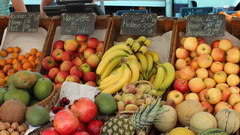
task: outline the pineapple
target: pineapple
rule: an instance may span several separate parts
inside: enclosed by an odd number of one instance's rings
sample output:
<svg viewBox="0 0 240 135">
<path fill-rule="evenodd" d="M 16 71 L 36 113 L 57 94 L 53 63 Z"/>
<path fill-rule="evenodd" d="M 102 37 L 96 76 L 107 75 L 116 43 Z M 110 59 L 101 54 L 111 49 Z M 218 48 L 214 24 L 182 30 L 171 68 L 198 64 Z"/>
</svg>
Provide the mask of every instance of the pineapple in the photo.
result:
<svg viewBox="0 0 240 135">
<path fill-rule="evenodd" d="M 160 99 L 146 106 L 141 106 L 141 107 L 133 116 L 122 114 L 112 118 L 104 124 L 104 125 L 101 129 L 101 135 L 134 135 L 135 131 L 147 132 L 146 131 L 147 127 L 149 126 L 156 121 L 156 118 L 164 113 L 164 111 L 162 108 L 163 104 Z"/>
</svg>

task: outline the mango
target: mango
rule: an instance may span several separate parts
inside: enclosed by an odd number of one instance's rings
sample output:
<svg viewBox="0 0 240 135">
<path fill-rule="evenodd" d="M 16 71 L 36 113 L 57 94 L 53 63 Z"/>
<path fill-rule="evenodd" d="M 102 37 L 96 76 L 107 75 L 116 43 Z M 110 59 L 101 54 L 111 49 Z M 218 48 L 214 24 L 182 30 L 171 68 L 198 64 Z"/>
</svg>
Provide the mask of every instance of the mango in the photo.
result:
<svg viewBox="0 0 240 135">
<path fill-rule="evenodd" d="M 33 91 L 34 95 L 38 100 L 42 100 L 49 96 L 51 93 L 53 89 L 53 85 L 51 80 L 48 78 L 44 78 L 46 77 L 38 79 L 34 87 Z"/>
<path fill-rule="evenodd" d="M 101 94 L 99 95 L 95 98 L 95 102 L 98 108 L 98 111 L 102 114 L 104 114 L 109 115 L 114 113 L 115 111 L 116 113 L 117 108 L 117 104 L 114 98 L 111 94 L 103 93 L 105 94 Z"/>
<path fill-rule="evenodd" d="M 41 78 L 43 78 L 42 74 L 41 74 L 37 72 L 32 72 L 36 75 L 37 79 L 37 80 Z"/>
<path fill-rule="evenodd" d="M 11 74 L 7 81 L 7 85 L 9 86 L 13 85 L 13 75 L 14 77 L 13 73 L 12 76 Z"/>
<path fill-rule="evenodd" d="M 10 99 L 17 99 L 21 101 L 27 106 L 29 102 L 30 98 L 30 96 L 28 92 L 24 90 L 9 90 L 11 91 L 7 91 L 4 95 L 4 101 L 6 101 Z"/>
<path fill-rule="evenodd" d="M 0 88 L 0 105 L 4 103 L 4 94 L 6 93 L 6 89 L 4 88 Z"/>
<path fill-rule="evenodd" d="M 31 88 L 35 83 L 37 79 L 37 77 L 33 72 L 27 71 L 20 71 L 16 73 L 13 76 L 13 84 L 15 88 L 23 89 L 27 90 Z"/>
<path fill-rule="evenodd" d="M 49 114 L 49 113 L 44 107 L 36 105 L 32 106 L 27 110 L 27 111 L 25 115 L 26 119 L 27 122 L 32 126 L 37 127 L 35 126 L 40 126 L 48 122 L 50 117 Z"/>
</svg>

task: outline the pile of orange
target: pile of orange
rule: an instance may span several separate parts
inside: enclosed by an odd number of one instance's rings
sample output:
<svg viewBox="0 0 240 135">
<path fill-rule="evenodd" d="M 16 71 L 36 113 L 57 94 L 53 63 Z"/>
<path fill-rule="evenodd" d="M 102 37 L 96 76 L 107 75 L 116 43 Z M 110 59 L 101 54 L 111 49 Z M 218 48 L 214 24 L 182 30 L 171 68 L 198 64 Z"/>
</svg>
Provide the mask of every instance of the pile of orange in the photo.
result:
<svg viewBox="0 0 240 135">
<path fill-rule="evenodd" d="M 20 55 L 21 51 L 22 50 L 18 47 L 8 47 L 5 51 L 5 49 L 0 50 L 0 56 L 3 58 L 0 58 L 0 86 L 5 85 L 7 81 L 9 76 L 18 71 L 25 70 L 27 70 L 35 72 L 41 56 L 42 54 L 43 53 L 34 48 L 30 50 L 30 52 Z"/>
<path fill-rule="evenodd" d="M 236 11 L 235 13 L 230 15 L 225 12 L 221 11 L 219 11 L 218 14 L 222 14 L 226 16 L 226 20 L 229 21 L 233 20 L 232 19 L 232 17 L 240 17 L 240 11 Z"/>
</svg>

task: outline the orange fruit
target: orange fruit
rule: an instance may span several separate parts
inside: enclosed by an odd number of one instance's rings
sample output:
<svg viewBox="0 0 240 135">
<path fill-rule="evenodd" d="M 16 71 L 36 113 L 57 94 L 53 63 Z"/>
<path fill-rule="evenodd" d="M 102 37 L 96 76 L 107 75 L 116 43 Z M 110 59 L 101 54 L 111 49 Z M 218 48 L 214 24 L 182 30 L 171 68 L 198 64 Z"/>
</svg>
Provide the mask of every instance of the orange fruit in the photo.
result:
<svg viewBox="0 0 240 135">
<path fill-rule="evenodd" d="M 221 11 L 219 11 L 218 14 L 228 15 L 226 14 L 228 13 Z"/>
<path fill-rule="evenodd" d="M 35 67 L 37 66 L 34 61 L 32 61 L 30 62 L 33 68 L 37 68 Z"/>
<path fill-rule="evenodd" d="M 7 73 L 8 77 L 9 76 L 13 74 L 14 74 L 14 69 L 9 69 Z"/>
<path fill-rule="evenodd" d="M 23 64 L 23 69 L 25 69 L 25 70 L 29 68 L 32 68 L 32 64 L 29 62 L 27 62 Z"/>
<path fill-rule="evenodd" d="M 39 60 L 38 57 L 35 61 L 35 64 L 39 64 Z"/>
<path fill-rule="evenodd" d="M 32 71 L 34 70 L 32 68 L 29 68 L 25 70 Z"/>
<path fill-rule="evenodd" d="M 226 18 L 227 21 L 231 21 L 232 20 L 232 16 L 231 15 L 227 15 Z"/>
<path fill-rule="evenodd" d="M 2 86 L 6 84 L 6 83 L 5 79 L 0 79 L 0 86 Z"/>
<path fill-rule="evenodd" d="M 240 17 L 240 11 L 236 11 L 235 14 L 237 17 Z"/>
<path fill-rule="evenodd" d="M 36 48 L 32 48 L 30 51 L 30 54 L 33 56 L 35 56 L 38 51 Z"/>
<path fill-rule="evenodd" d="M 23 62 L 21 63 L 25 63 L 29 61 L 25 58 L 24 57 L 21 61 Z"/>
<path fill-rule="evenodd" d="M 19 68 L 18 71 L 20 71 L 25 70 L 23 68 Z"/>
<path fill-rule="evenodd" d="M 25 58 L 27 58 L 32 54 L 29 53 L 25 53 Z"/>
<path fill-rule="evenodd" d="M 5 74 L 4 73 L 0 73 L 0 79 L 5 79 Z"/>
<path fill-rule="evenodd" d="M 36 57 L 41 57 L 42 56 L 42 52 L 37 52 L 36 55 Z"/>
<path fill-rule="evenodd" d="M 9 56 L 8 55 L 8 52 L 4 49 L 3 48 L 0 52 L 0 56 L 5 57 Z"/>
<path fill-rule="evenodd" d="M 13 58 L 9 58 L 6 60 L 7 64 L 11 65 L 13 61 Z"/>
<path fill-rule="evenodd" d="M 13 67 L 10 65 L 5 65 L 3 69 L 3 72 L 5 73 L 9 72 L 7 71 Z"/>
<path fill-rule="evenodd" d="M 29 56 L 28 59 L 29 62 L 34 62 L 36 60 L 35 56 Z"/>
<path fill-rule="evenodd" d="M 21 60 L 25 58 L 25 56 L 23 55 L 19 55 L 18 58 L 18 60 Z"/>
<path fill-rule="evenodd" d="M 6 82 L 7 81 L 8 81 L 9 76 L 7 76 L 4 78 Z"/>
<path fill-rule="evenodd" d="M 19 63 L 16 63 L 13 65 L 13 69 L 17 71 L 17 70 L 21 68 L 23 66 Z"/>
<path fill-rule="evenodd" d="M 8 47 L 7 50 L 8 53 L 13 53 L 13 48 L 12 47 Z"/>
<path fill-rule="evenodd" d="M 19 60 L 17 59 L 13 59 L 12 65 L 13 64 L 19 63 Z"/>
<path fill-rule="evenodd" d="M 20 53 L 21 51 L 22 50 L 18 47 L 13 47 L 13 52 L 16 53 Z"/>
<path fill-rule="evenodd" d="M 12 53 L 12 58 L 13 58 L 17 59 L 18 57 L 18 53 Z"/>
<path fill-rule="evenodd" d="M 0 59 L 0 66 L 4 67 L 7 63 L 6 60 L 2 59 Z"/>
</svg>

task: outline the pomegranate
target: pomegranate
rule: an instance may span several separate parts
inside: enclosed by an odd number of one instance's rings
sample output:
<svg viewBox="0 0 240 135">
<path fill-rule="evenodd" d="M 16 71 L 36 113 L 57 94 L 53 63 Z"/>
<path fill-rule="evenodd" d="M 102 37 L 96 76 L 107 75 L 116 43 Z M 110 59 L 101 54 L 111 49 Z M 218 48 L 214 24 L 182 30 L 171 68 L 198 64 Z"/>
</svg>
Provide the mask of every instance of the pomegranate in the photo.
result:
<svg viewBox="0 0 240 135">
<path fill-rule="evenodd" d="M 59 135 L 57 131 L 53 128 L 49 128 L 45 130 L 40 134 L 43 135 Z"/>
<path fill-rule="evenodd" d="M 70 110 L 74 113 L 75 116 L 77 116 L 80 122 L 86 123 L 93 119 L 96 116 L 97 112 L 97 107 L 95 103 L 91 100 L 87 98 L 83 97 L 84 98 L 79 98 L 79 99 L 74 101 L 74 103 L 70 106 Z"/>
<path fill-rule="evenodd" d="M 100 130 L 101 128 L 104 124 L 104 122 L 99 120 L 93 120 L 89 122 L 87 127 L 87 131 L 92 135 L 100 135 Z"/>
<path fill-rule="evenodd" d="M 79 127 L 78 127 L 77 131 L 86 131 L 86 128 L 84 124 L 83 123 L 79 123 Z"/>
<path fill-rule="evenodd" d="M 76 132 L 73 134 L 71 135 L 91 135 L 87 132 L 83 131 L 79 131 L 77 132 Z"/>
<path fill-rule="evenodd" d="M 54 116 L 54 118 L 53 123 L 54 127 L 57 131 L 58 132 L 62 135 L 67 135 L 71 134 L 78 129 L 79 125 L 79 121 L 78 120 L 70 110 L 65 109 L 60 111 Z"/>
</svg>

